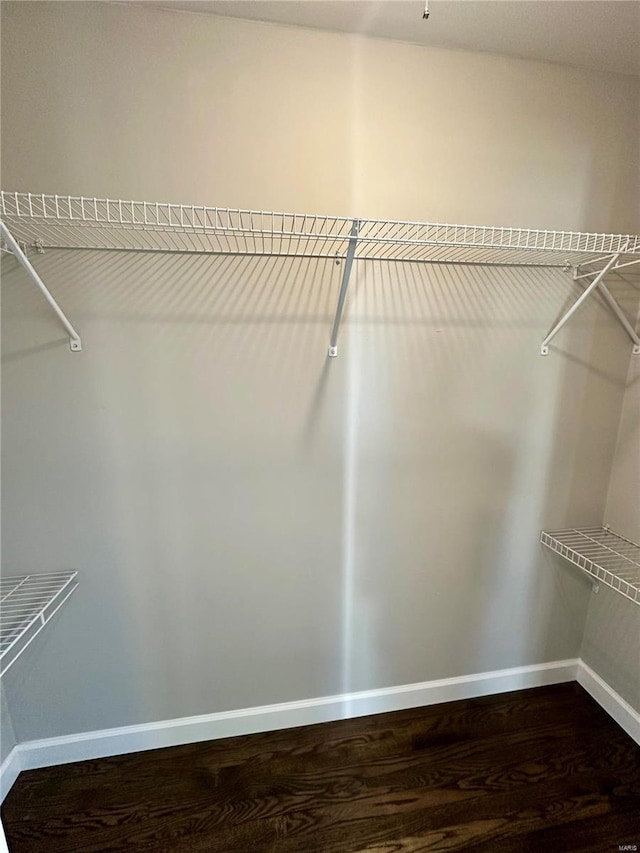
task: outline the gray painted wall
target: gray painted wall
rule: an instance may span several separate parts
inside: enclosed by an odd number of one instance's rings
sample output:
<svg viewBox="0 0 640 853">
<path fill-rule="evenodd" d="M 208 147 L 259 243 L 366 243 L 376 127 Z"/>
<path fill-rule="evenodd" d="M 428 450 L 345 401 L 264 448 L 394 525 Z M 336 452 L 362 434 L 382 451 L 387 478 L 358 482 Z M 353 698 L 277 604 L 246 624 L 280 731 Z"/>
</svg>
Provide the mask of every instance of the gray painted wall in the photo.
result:
<svg viewBox="0 0 640 853">
<path fill-rule="evenodd" d="M 636 605 L 603 587 L 599 594 L 591 596 L 582 649 L 582 658 L 635 708 L 640 712 L 640 610 Z M 636 542 L 640 542 L 640 359 L 632 357 L 628 375 L 623 407 L 606 508 L 605 518 L 612 528 Z M 636 280 L 636 286 L 640 291 L 640 281 Z"/>
<path fill-rule="evenodd" d="M 10 570 L 79 568 L 82 585 L 46 633 L 8 674 L 7 687 L 19 739 L 24 739 L 465 674 L 575 656 L 579 651 L 590 588 L 573 569 L 554 565 L 536 542 L 539 528 L 601 520 L 629 347 L 601 310 L 585 311 L 551 359 L 537 356 L 538 341 L 572 289 L 562 273 L 480 272 L 372 265 L 359 268 L 339 360 L 327 361 L 326 346 L 339 269 L 324 263 L 49 252 L 37 265 L 83 331 L 85 350 L 73 356 L 41 302 L 9 259 L 4 279 L 4 560 Z M 595 318 L 603 324 L 597 338 L 590 327 Z"/>
<path fill-rule="evenodd" d="M 606 520 L 613 528 L 635 541 L 640 543 L 640 358 L 632 357 L 629 365 L 622 411 L 606 506 Z M 640 299 L 640 274 L 628 280 L 629 292 L 634 287 Z"/>
<path fill-rule="evenodd" d="M 339 359 L 325 358 L 340 271 L 332 262 L 49 251 L 34 262 L 84 336 L 84 353 L 71 354 L 60 330 L 11 258 L 3 261 L 3 529 L 5 570 L 79 568 L 82 584 L 54 622 L 8 674 L 6 689 L 19 740 L 438 678 L 578 656 L 590 587 L 573 569 L 555 563 L 537 544 L 541 527 L 601 523 L 630 355 L 627 340 L 595 302 L 562 334 L 551 358 L 537 356 L 540 340 L 577 290 L 562 272 L 358 264 Z M 3 186 L 11 188 L 380 215 L 578 228 L 631 228 L 635 88 L 630 80 L 533 63 L 119 6 L 3 3 Z M 627 308 L 635 294 L 613 282 Z"/>
<path fill-rule="evenodd" d="M 5 696 L 4 689 L 0 684 L 0 764 L 4 761 L 16 744 L 16 739 L 10 713 Z"/>
</svg>

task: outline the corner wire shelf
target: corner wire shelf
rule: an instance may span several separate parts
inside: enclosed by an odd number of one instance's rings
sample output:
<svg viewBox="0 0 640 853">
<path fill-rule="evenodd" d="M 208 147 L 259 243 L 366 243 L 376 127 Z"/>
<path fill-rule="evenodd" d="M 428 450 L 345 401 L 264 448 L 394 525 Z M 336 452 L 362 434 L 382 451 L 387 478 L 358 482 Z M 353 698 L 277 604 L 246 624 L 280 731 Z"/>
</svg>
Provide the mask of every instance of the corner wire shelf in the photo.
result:
<svg viewBox="0 0 640 853">
<path fill-rule="evenodd" d="M 588 574 L 594 580 L 596 591 L 598 584 L 606 585 L 631 601 L 640 605 L 640 546 L 605 526 L 592 528 L 574 528 L 551 531 L 542 531 L 540 541 L 553 552 L 565 558 Z"/>
<path fill-rule="evenodd" d="M 601 281 L 605 273 L 640 263 L 640 236 L 526 229 L 506 227 L 427 223 L 234 209 L 165 203 L 129 201 L 2 191 L 0 195 L 0 218 L 4 240 L 32 277 L 36 272 L 20 254 L 28 246 L 42 252 L 48 248 L 121 250 L 126 251 L 251 255 L 345 260 L 331 349 L 336 349 L 337 335 L 353 260 L 412 261 L 429 263 L 537 267 L 555 267 L 572 270 L 575 279 L 594 277 L 573 310 L 597 287 L 640 351 L 640 340 Z M 572 315 L 572 309 L 543 342 L 542 354 L 547 354 L 549 341 Z M 64 315 L 57 314 L 77 344 L 73 349 L 80 349 L 79 338 Z M 35 282 L 45 292 L 42 281 Z M 11 245 L 8 234 L 18 246 Z"/>
<path fill-rule="evenodd" d="M 55 573 L 26 575 L 0 578 L 0 676 L 4 675 L 22 653 L 63 605 L 79 585 L 75 580 L 77 571 L 68 571 Z"/>
</svg>

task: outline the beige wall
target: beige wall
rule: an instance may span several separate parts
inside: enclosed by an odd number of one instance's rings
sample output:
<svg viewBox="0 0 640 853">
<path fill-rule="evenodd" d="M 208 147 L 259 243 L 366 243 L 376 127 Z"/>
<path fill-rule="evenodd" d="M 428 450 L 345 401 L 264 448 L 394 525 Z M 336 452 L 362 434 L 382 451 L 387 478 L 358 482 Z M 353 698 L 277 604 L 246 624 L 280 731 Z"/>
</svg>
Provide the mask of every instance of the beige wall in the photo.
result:
<svg viewBox="0 0 640 853">
<path fill-rule="evenodd" d="M 635 541 L 640 543 L 640 358 L 635 357 L 630 360 L 621 417 L 606 506 L 606 521 L 616 530 Z M 640 292 L 640 276 L 629 277 L 629 286 Z"/>
<path fill-rule="evenodd" d="M 636 605 L 603 587 L 598 595 L 593 595 L 590 602 L 582 650 L 583 659 L 633 706 L 640 712 L 640 610 Z M 612 528 L 636 542 L 640 542 L 640 359 L 633 357 L 630 364 L 604 519 Z M 636 285 L 640 291 L 640 280 L 636 280 Z"/>
<path fill-rule="evenodd" d="M 564 273 L 358 263 L 339 360 L 327 361 L 326 350 L 340 269 L 330 262 L 49 251 L 34 261 L 84 336 L 83 354 L 71 355 L 59 328 L 11 259 L 3 261 L 4 564 L 7 571 L 78 567 L 82 584 L 57 619 L 8 674 L 7 691 L 19 740 L 437 678 L 577 656 L 590 592 L 584 578 L 544 554 L 537 541 L 541 527 L 601 523 L 625 384 L 630 345 L 603 308 L 591 303 L 560 337 L 549 359 L 538 356 L 539 341 L 577 290 Z M 633 225 L 636 90 L 629 79 L 525 62 L 114 5 L 5 3 L 3 7 L 3 187 L 13 189 L 522 225 L 630 230 Z M 611 283 L 628 310 L 637 296 L 623 284 Z"/>
<path fill-rule="evenodd" d="M 637 194 L 628 191 L 631 184 L 638 186 L 638 90 L 633 78 L 480 54 L 423 48 L 393 42 L 189 14 L 84 2 L 2 3 L 5 32 L 2 55 L 4 143 L 2 154 L 4 188 L 257 208 L 564 229 L 629 231 L 638 228 Z"/>
</svg>

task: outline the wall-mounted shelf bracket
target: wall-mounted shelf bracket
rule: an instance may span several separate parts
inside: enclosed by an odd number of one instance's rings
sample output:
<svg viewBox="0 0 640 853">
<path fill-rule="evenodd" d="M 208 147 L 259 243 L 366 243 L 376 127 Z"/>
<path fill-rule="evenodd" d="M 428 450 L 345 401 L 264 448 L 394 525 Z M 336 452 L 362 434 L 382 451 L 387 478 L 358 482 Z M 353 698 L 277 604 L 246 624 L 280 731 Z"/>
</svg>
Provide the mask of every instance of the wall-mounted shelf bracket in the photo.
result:
<svg viewBox="0 0 640 853">
<path fill-rule="evenodd" d="M 540 352 L 544 356 L 549 354 L 549 343 L 594 291 L 599 288 L 607 302 L 636 345 L 640 346 L 640 340 L 615 301 L 609 292 L 601 282 L 606 274 L 616 265 L 622 253 L 616 253 L 610 257 L 606 264 L 595 276 L 584 291 L 556 324 L 542 342 Z M 636 346 L 634 346 L 634 354 L 636 351 Z"/>
<path fill-rule="evenodd" d="M 589 278 L 600 271 L 597 269 L 581 269 L 584 267 L 588 267 L 604 260 L 608 260 L 608 255 L 603 258 L 597 258 L 592 261 L 587 261 L 572 267 L 573 277 L 575 281 L 585 278 Z M 631 260 L 625 260 L 616 264 L 611 268 L 610 272 L 620 273 L 617 272 L 622 269 L 640 264 L 640 258 L 635 258 Z M 624 248 L 620 251 L 627 251 Z"/>
<path fill-rule="evenodd" d="M 4 223 L 0 220 L 0 234 L 8 248 L 25 270 L 34 284 L 38 287 L 69 335 L 70 343 L 70 349 L 75 352 L 81 351 L 82 346 L 80 337 L 45 285 L 25 254 Z"/>
<path fill-rule="evenodd" d="M 599 281 L 598 288 L 600 294 L 611 310 L 619 320 L 622 327 L 629 336 L 633 345 L 633 355 L 640 355 L 640 336 L 635 330 L 603 281 Z M 573 281 L 581 281 L 583 278 L 592 280 L 592 276 L 597 275 L 598 270 L 587 270 L 583 272 L 581 266 L 573 266 Z M 610 272 L 617 272 L 625 267 L 632 267 L 640 264 L 640 259 L 636 258 L 633 260 L 615 264 L 611 267 Z M 603 260 L 601 257 L 593 261 L 587 263 L 596 263 Z"/>
<path fill-rule="evenodd" d="M 358 240 L 358 234 L 360 223 L 359 219 L 354 219 L 352 225 L 349 236 L 349 242 L 343 270 L 341 285 L 338 299 L 338 303 L 332 331 L 328 356 L 333 357 L 337 357 L 337 341 L 339 329 L 349 284 L 350 274 L 354 258 Z"/>
<path fill-rule="evenodd" d="M 600 282 L 599 289 L 603 298 L 611 310 L 625 330 L 633 343 L 632 353 L 636 355 L 640 355 L 640 337 L 631 324 L 625 315 L 617 302 L 613 297 L 604 283 Z"/>
<path fill-rule="evenodd" d="M 633 344 L 632 354 L 640 354 L 640 337 L 606 286 L 603 281 L 599 281 L 597 288 L 605 302 L 619 321 L 627 333 Z M 573 280 L 578 281 L 584 279 L 588 279 L 597 274 L 598 270 L 589 270 L 582 272 L 580 266 L 573 267 Z M 622 268 L 633 266 L 640 264 L 640 259 L 634 259 L 634 260 L 618 263 L 611 267 L 610 272 L 616 272 Z"/>
</svg>

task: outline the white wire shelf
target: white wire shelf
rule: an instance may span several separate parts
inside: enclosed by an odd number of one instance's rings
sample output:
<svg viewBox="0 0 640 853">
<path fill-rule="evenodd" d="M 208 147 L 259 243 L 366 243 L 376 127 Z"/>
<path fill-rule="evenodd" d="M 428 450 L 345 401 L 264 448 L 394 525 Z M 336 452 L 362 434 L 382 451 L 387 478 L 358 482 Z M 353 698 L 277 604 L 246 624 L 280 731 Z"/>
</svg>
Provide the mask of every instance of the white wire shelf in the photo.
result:
<svg viewBox="0 0 640 853">
<path fill-rule="evenodd" d="M 75 580 L 77 571 L 64 572 L 4 577 L 0 579 L 0 675 L 4 675 L 9 668 L 51 619 L 79 585 Z"/>
<path fill-rule="evenodd" d="M 342 279 L 328 354 L 336 357 L 338 336 L 353 260 L 415 261 L 430 263 L 535 267 L 558 267 L 573 271 L 574 279 L 586 279 L 587 287 L 543 340 L 539 352 L 547 356 L 551 341 L 590 295 L 597 290 L 632 340 L 634 354 L 640 355 L 640 336 L 606 287 L 604 276 L 640 263 L 640 237 L 636 235 L 597 234 L 502 227 L 425 223 L 258 211 L 162 203 L 129 201 L 0 191 L 0 235 L 8 251 L 13 254 L 50 305 L 67 332 L 71 351 L 82 351 L 82 339 L 26 256 L 30 245 L 40 251 L 51 248 L 322 258 L 343 259 Z"/>
<path fill-rule="evenodd" d="M 606 585 L 640 606 L 640 546 L 606 527 L 576 528 L 551 531 L 542 531 L 540 541 L 551 550 L 565 558 L 591 576 L 597 583 Z"/>
<path fill-rule="evenodd" d="M 129 201 L 2 191 L 0 201 L 0 217 L 17 240 L 36 247 L 262 255 L 334 258 L 346 254 L 354 221 L 352 217 L 270 212 L 162 203 Z M 433 263 L 452 263 L 574 267 L 599 260 L 613 254 L 620 254 L 620 265 L 640 254 L 640 237 L 636 235 L 597 234 L 515 228 L 366 219 L 358 219 L 358 239 L 354 257 L 364 259 L 426 261 Z"/>
</svg>

